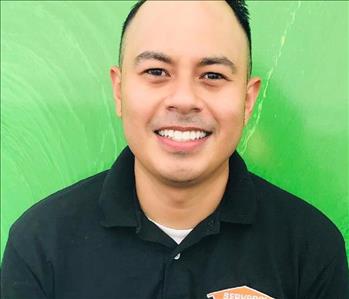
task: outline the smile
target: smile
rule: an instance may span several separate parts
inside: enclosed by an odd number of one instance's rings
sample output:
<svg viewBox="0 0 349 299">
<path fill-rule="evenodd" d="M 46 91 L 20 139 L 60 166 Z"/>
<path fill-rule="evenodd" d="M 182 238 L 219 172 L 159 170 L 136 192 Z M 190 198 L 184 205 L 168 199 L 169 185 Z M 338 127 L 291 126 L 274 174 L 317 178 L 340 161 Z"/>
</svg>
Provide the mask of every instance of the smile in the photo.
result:
<svg viewBox="0 0 349 299">
<path fill-rule="evenodd" d="M 157 134 L 163 137 L 179 142 L 185 142 L 198 140 L 206 137 L 210 133 L 203 131 L 195 131 L 193 130 L 187 131 L 169 130 L 165 129 L 167 130 L 162 130 L 156 131 Z"/>
</svg>

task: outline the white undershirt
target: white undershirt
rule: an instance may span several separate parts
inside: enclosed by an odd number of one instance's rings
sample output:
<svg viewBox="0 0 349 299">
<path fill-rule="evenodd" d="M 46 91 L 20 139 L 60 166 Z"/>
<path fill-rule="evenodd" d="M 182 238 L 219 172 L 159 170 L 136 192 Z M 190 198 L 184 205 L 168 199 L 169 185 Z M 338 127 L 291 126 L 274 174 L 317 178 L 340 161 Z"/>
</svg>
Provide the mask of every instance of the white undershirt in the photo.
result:
<svg viewBox="0 0 349 299">
<path fill-rule="evenodd" d="M 148 219 L 154 223 L 156 225 L 169 236 L 178 244 L 182 242 L 185 237 L 192 231 L 192 227 L 191 229 L 175 229 L 167 227 L 156 222 L 148 217 Z"/>
</svg>

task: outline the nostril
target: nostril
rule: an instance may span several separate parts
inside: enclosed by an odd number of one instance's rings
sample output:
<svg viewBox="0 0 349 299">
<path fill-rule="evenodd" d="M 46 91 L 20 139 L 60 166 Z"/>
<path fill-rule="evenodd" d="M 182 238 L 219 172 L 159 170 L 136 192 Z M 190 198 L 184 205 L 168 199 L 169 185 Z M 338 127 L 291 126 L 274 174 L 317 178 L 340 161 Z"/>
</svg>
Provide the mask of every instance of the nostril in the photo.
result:
<svg viewBox="0 0 349 299">
<path fill-rule="evenodd" d="M 168 105 L 167 110 L 173 112 L 177 111 L 177 108 L 174 106 L 169 106 Z"/>
<path fill-rule="evenodd" d="M 168 105 L 166 109 L 169 111 L 174 111 L 183 114 L 194 113 L 198 113 L 202 111 L 202 108 L 197 106 L 190 106 L 172 105 Z"/>
</svg>

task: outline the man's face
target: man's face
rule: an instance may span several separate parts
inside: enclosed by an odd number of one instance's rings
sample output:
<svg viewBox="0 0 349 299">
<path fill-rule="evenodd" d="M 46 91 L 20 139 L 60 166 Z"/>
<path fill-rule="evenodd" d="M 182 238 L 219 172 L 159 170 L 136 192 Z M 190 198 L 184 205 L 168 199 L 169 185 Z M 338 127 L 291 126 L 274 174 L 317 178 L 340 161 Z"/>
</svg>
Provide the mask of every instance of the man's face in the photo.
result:
<svg viewBox="0 0 349 299">
<path fill-rule="evenodd" d="M 228 165 L 228 159 L 238 144 L 244 125 L 251 113 L 259 88 L 259 79 L 248 79 L 248 44 L 247 39 L 232 10 L 225 1 L 148 1 L 140 9 L 128 28 L 125 38 L 122 71 L 115 67 L 111 70 L 117 113 L 122 118 L 126 140 L 136 158 L 136 166 L 141 168 L 155 179 L 178 186 L 182 186 L 207 181 Z"/>
</svg>

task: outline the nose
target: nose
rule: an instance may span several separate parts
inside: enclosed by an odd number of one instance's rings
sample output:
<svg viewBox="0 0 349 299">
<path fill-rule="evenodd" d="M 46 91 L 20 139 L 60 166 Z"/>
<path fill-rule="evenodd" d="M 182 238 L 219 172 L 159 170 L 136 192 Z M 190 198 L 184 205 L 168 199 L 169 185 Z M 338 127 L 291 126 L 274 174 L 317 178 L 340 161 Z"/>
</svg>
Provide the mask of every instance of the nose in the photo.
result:
<svg viewBox="0 0 349 299">
<path fill-rule="evenodd" d="M 196 84 L 189 79 L 183 79 L 177 82 L 173 87 L 172 93 L 167 97 L 165 102 L 167 110 L 176 112 L 182 114 L 199 113 L 203 108 L 203 104 L 196 92 L 194 84 Z"/>
</svg>

